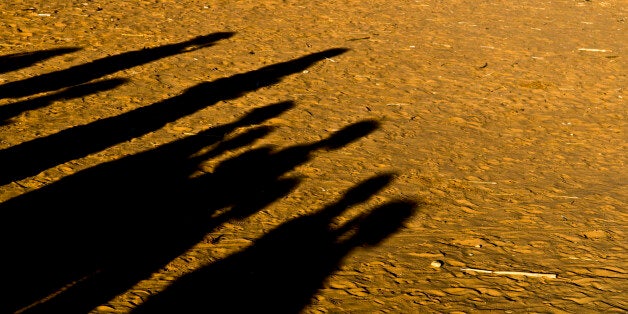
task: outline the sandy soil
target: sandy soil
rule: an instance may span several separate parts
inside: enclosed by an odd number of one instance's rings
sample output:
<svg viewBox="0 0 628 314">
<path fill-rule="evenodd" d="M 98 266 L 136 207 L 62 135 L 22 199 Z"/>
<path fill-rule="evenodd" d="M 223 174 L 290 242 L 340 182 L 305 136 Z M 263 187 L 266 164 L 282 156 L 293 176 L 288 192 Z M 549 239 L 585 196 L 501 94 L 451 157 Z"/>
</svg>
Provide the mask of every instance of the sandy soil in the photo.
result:
<svg viewBox="0 0 628 314">
<path fill-rule="evenodd" d="M 628 312 L 628 277 L 626 136 L 628 112 L 625 102 L 628 2 L 572 0 L 544 1 L 380 0 L 358 1 L 238 0 L 66 1 L 0 1 L 0 200 L 3 276 L 2 313 L 185 313 L 198 312 L 321 313 L 328 312 L 461 313 L 465 312 L 622 313 Z"/>
</svg>

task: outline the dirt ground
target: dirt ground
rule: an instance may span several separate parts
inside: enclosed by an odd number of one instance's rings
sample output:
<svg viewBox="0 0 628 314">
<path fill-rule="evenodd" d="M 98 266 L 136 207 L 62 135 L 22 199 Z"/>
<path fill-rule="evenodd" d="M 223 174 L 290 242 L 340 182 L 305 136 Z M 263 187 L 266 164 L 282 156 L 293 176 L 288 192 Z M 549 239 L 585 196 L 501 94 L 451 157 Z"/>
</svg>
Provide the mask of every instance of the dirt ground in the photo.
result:
<svg viewBox="0 0 628 314">
<path fill-rule="evenodd" d="M 195 0 L 77 1 L 12 0 L 0 2 L 0 224 L 4 291 L 0 305 L 1 313 L 377 313 L 470 313 L 487 311 L 505 313 L 628 313 L 628 172 L 626 168 L 628 111 L 625 103 L 628 3 L 624 1 L 576 0 L 536 1 L 407 0 L 329 1 L 270 0 L 260 1 Z"/>
</svg>

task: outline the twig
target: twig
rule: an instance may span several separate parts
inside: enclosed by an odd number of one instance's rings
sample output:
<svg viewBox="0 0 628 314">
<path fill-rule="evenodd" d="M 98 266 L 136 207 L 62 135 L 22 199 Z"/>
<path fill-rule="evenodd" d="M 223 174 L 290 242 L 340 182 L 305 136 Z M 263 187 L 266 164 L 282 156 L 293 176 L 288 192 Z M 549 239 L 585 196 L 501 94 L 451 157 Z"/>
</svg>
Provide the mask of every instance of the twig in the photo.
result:
<svg viewBox="0 0 628 314">
<path fill-rule="evenodd" d="M 557 278 L 557 274 L 539 273 L 528 272 L 510 271 L 496 271 L 479 269 L 471 268 L 461 268 L 462 271 L 481 273 L 491 274 L 504 275 L 515 275 L 532 277 L 553 278 Z"/>
<path fill-rule="evenodd" d="M 587 48 L 580 48 L 577 50 L 581 51 L 594 52 L 610 52 L 610 50 L 603 49 Z"/>
<path fill-rule="evenodd" d="M 59 295 L 65 291 L 82 282 L 96 275 L 102 271 L 98 270 L 93 273 L 85 276 L 75 281 L 69 283 L 63 287 L 45 297 L 30 304 L 14 312 L 15 314 L 19 314 L 25 312 L 34 307 L 49 301 Z"/>
<path fill-rule="evenodd" d="M 498 182 L 484 181 L 475 181 L 471 180 L 473 181 L 469 181 L 470 183 L 483 184 L 487 184 L 496 185 L 497 183 Z"/>
</svg>

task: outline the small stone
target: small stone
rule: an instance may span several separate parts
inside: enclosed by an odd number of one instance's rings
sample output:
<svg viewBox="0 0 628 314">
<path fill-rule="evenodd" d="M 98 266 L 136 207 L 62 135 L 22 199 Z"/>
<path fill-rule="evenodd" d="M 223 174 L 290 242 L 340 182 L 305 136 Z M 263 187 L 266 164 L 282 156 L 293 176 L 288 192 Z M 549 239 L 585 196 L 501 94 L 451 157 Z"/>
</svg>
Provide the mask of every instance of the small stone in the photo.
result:
<svg viewBox="0 0 628 314">
<path fill-rule="evenodd" d="M 439 268 L 444 264 L 443 261 L 437 260 L 434 261 L 430 263 L 432 264 L 430 264 L 432 267 Z"/>
</svg>

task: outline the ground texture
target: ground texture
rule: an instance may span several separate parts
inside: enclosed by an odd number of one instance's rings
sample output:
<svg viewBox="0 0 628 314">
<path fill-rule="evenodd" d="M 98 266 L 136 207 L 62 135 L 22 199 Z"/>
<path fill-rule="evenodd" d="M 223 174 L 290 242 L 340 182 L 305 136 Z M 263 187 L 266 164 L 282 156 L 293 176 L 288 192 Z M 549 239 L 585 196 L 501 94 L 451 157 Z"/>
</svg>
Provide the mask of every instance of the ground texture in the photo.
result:
<svg viewBox="0 0 628 314">
<path fill-rule="evenodd" d="M 465 313 L 483 311 L 565 313 L 628 312 L 628 210 L 626 67 L 626 1 L 570 0 L 549 1 L 379 0 L 357 1 L 244 0 L 38 1 L 0 1 L 0 225 L 4 290 L 0 313 L 191 313 L 195 312 L 318 313 L 330 312 Z"/>
</svg>

